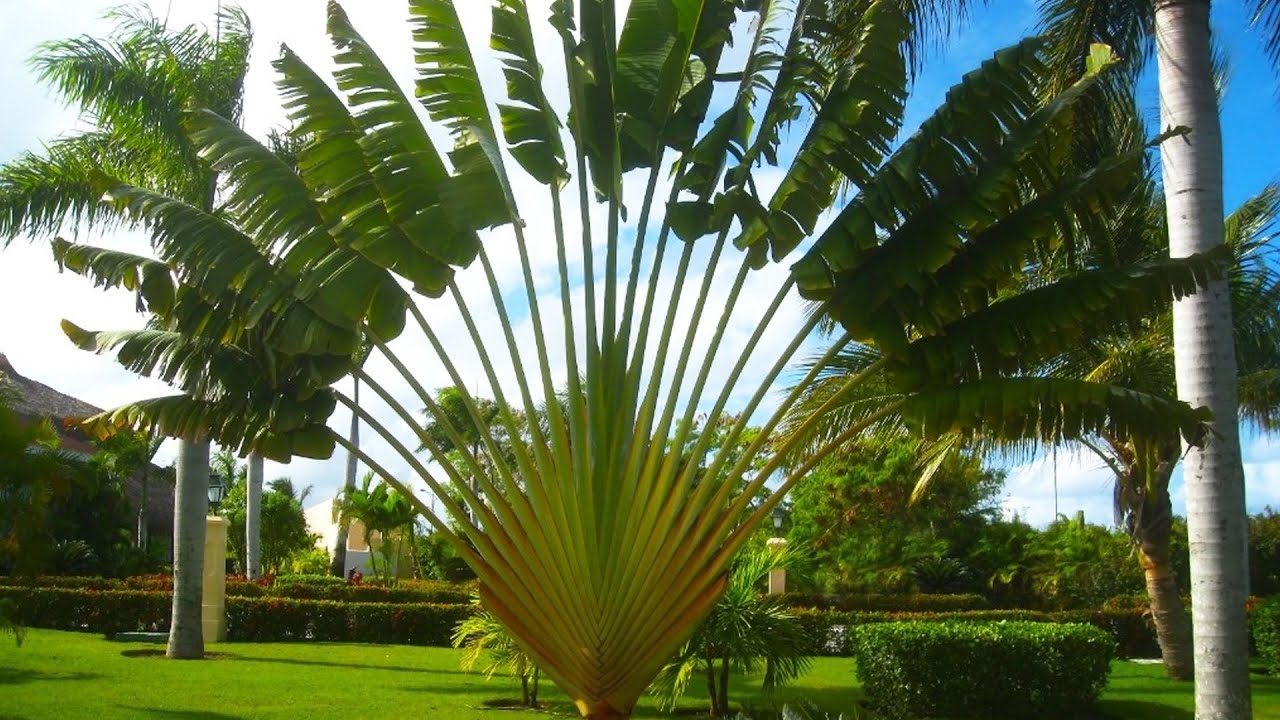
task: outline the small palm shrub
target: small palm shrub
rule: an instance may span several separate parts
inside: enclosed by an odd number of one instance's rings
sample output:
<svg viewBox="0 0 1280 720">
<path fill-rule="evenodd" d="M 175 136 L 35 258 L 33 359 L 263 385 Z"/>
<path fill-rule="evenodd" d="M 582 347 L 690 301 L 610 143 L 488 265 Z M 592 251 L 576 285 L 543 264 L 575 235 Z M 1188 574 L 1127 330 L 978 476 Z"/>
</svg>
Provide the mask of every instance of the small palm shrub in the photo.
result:
<svg viewBox="0 0 1280 720">
<path fill-rule="evenodd" d="M 457 625 L 452 638 L 453 647 L 465 649 L 462 662 L 463 670 L 470 670 L 483 660 L 484 666 L 482 671 L 488 679 L 501 670 L 507 672 L 520 680 L 522 693 L 521 703 L 524 707 L 537 708 L 541 671 L 529 656 L 520 649 L 504 626 L 490 613 L 483 609 L 478 598 L 473 598 L 475 612 Z"/>
<path fill-rule="evenodd" d="M 659 674 L 651 689 L 660 699 L 660 706 L 670 711 L 695 679 L 705 679 L 712 716 L 721 717 L 729 716 L 729 683 L 731 671 L 747 674 L 763 671 L 762 689 L 769 692 L 803 674 L 809 667 L 809 641 L 805 628 L 780 595 L 762 595 L 760 588 L 772 570 L 788 567 L 797 556 L 792 546 L 780 549 L 752 548 L 742 553 L 732 566 L 726 591 L 690 640 Z"/>
<path fill-rule="evenodd" d="M 959 594 L 965 592 L 971 585 L 972 576 L 967 567 L 956 558 L 944 557 L 934 557 L 920 560 L 914 566 L 911 573 L 919 591 L 926 594 Z"/>
</svg>

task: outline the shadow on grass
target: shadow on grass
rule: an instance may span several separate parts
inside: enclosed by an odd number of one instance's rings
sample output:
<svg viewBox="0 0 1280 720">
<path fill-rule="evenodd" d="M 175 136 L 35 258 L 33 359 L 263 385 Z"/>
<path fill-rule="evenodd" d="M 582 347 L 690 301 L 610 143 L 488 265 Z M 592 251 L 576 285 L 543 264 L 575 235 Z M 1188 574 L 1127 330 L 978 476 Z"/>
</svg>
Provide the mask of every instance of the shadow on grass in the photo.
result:
<svg viewBox="0 0 1280 720">
<path fill-rule="evenodd" d="M 170 710 L 166 709 L 131 706 L 116 706 L 136 713 L 135 717 L 150 718 L 157 720 L 243 720 L 241 716 L 197 710 Z"/>
<path fill-rule="evenodd" d="M 1099 718 L 1131 720 L 1193 720 L 1195 714 L 1189 710 L 1171 707 L 1162 703 L 1133 700 L 1104 700 L 1098 703 Z"/>
<path fill-rule="evenodd" d="M 205 660 L 226 660 L 250 663 L 269 663 L 304 666 L 328 667 L 361 670 L 472 676 L 480 677 L 475 673 L 458 670 L 351 663 L 347 663 L 319 660 L 310 660 L 254 656 L 248 656 L 227 652 L 206 653 Z M 164 656 L 164 650 L 141 649 L 124 651 L 120 654 L 130 657 L 149 657 Z"/>
<path fill-rule="evenodd" d="M 73 672 L 65 673 L 47 672 L 39 670 L 7 668 L 0 667 L 0 686 L 22 684 L 39 681 L 63 681 L 92 680 L 101 679 L 101 675 L 95 673 Z"/>
</svg>

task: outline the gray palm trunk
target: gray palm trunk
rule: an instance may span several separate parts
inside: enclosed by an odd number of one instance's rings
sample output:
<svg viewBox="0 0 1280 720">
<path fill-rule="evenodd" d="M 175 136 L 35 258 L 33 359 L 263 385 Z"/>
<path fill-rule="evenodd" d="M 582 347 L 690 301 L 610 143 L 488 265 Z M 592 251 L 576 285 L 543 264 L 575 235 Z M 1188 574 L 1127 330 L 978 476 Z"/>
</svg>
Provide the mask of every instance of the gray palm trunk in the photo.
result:
<svg viewBox="0 0 1280 720">
<path fill-rule="evenodd" d="M 203 568 L 204 543 L 208 508 L 209 441 L 179 440 L 175 490 L 174 535 L 174 586 L 169 637 L 166 656 L 175 659 L 202 659 L 204 652 L 202 624 Z"/>
<path fill-rule="evenodd" d="M 253 580 L 260 578 L 262 573 L 261 560 L 261 512 L 264 472 L 264 459 L 259 453 L 253 453 L 248 456 L 246 499 L 245 512 L 246 550 L 245 571 L 248 579 Z"/>
<path fill-rule="evenodd" d="M 1202 448 L 1190 448 L 1184 463 L 1194 621 L 1196 720 L 1242 720 L 1251 717 L 1246 616 L 1246 524 L 1243 471 L 1239 444 L 1236 381 L 1230 299 L 1225 278 L 1174 304 L 1173 316 L 1178 392 L 1181 400 L 1208 407 L 1214 412 L 1214 432 Z M 1210 49 L 1209 2 L 1205 0 L 1157 0 L 1154 5 L 1162 127 L 1191 127 L 1190 134 L 1162 143 L 1161 150 L 1171 254 L 1175 258 L 1210 250 L 1223 244 L 1223 181 L 1221 131 L 1214 88 Z"/>
<path fill-rule="evenodd" d="M 149 481 L 150 458 L 148 458 L 141 472 L 141 489 L 139 506 L 137 512 L 136 547 L 142 550 L 146 550 L 148 546 Z"/>
<path fill-rule="evenodd" d="M 330 574 L 341 577 L 346 573 L 346 550 L 349 536 L 350 520 L 344 515 L 340 520 L 335 540 L 330 566 Z M 355 489 L 358 470 L 358 459 L 354 452 L 348 452 L 344 485 L 344 494 Z M 350 422 L 349 435 L 349 440 L 353 448 L 359 446 L 359 419 L 357 414 L 353 412 Z M 359 401 L 360 382 L 357 376 L 354 381 L 352 400 L 358 407 Z"/>
</svg>

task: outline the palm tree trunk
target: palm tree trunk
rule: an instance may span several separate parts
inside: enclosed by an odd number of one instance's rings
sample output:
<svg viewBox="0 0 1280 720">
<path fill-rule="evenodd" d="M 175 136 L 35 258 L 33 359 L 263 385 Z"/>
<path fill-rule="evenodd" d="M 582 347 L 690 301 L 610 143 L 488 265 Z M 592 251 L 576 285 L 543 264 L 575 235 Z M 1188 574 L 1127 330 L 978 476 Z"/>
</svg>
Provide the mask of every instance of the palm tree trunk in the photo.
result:
<svg viewBox="0 0 1280 720">
<path fill-rule="evenodd" d="M 174 585 L 169 638 L 166 656 L 177 659 L 202 659 L 204 652 L 202 621 L 203 561 L 206 517 L 208 508 L 209 442 L 180 440 L 177 458 L 174 523 Z"/>
<path fill-rule="evenodd" d="M 259 453 L 251 453 L 248 458 L 246 497 L 245 510 L 246 514 L 245 525 L 246 537 L 245 541 L 246 555 L 245 571 L 248 579 L 255 580 L 262 576 L 261 559 L 261 510 L 264 474 L 264 459 Z"/>
<path fill-rule="evenodd" d="M 1142 518 L 1134 525 L 1132 536 L 1138 551 L 1139 561 L 1144 573 L 1151 612 L 1166 673 L 1171 679 L 1193 680 L 1194 663 L 1191 620 L 1182 601 L 1171 559 L 1172 506 L 1168 491 L 1168 481 L 1172 468 L 1172 463 L 1159 470 L 1164 476 L 1157 486 L 1161 489 L 1147 498 L 1142 511 Z"/>
<path fill-rule="evenodd" d="M 705 659 L 706 665 L 707 687 L 710 699 L 710 714 L 713 716 L 720 716 L 720 711 L 718 704 L 719 695 L 717 689 L 717 685 L 714 659 L 709 657 Z"/>
<path fill-rule="evenodd" d="M 349 535 L 350 521 L 346 515 L 340 518 L 329 569 L 330 574 L 339 577 L 344 577 L 346 570 L 346 552 Z M 354 452 L 348 452 L 346 464 L 346 473 L 344 483 L 344 492 L 349 492 L 356 487 L 358 467 L 358 459 Z M 349 435 L 349 441 L 354 448 L 359 446 L 359 417 L 354 411 L 350 420 Z M 360 383 L 358 377 L 354 377 L 353 398 L 354 405 L 359 406 L 359 397 Z"/>
<path fill-rule="evenodd" d="M 1230 299 L 1225 278 L 1174 304 L 1173 318 L 1179 398 L 1214 411 L 1214 432 L 1202 448 L 1190 448 L 1184 463 L 1191 562 L 1192 600 L 1194 619 L 1196 720 L 1243 720 L 1251 716 L 1246 621 L 1246 537 L 1244 487 L 1239 441 Z M 1179 257 L 1216 248 L 1223 243 L 1223 198 L 1221 133 L 1211 65 L 1208 0 L 1154 0 L 1162 125 L 1167 128 L 1187 126 L 1191 134 L 1171 139 L 1161 145 L 1171 256 Z"/>
<path fill-rule="evenodd" d="M 719 707 L 719 715 L 725 717 L 729 715 L 728 696 L 728 688 L 730 668 L 730 663 L 729 658 L 727 655 L 721 659 L 720 675 L 718 691 L 719 695 L 717 703 Z"/>
<path fill-rule="evenodd" d="M 141 550 L 146 550 L 148 546 L 148 520 L 149 498 L 149 476 L 150 458 L 148 458 L 141 472 L 141 489 L 139 506 L 137 516 L 136 547 Z"/>
</svg>

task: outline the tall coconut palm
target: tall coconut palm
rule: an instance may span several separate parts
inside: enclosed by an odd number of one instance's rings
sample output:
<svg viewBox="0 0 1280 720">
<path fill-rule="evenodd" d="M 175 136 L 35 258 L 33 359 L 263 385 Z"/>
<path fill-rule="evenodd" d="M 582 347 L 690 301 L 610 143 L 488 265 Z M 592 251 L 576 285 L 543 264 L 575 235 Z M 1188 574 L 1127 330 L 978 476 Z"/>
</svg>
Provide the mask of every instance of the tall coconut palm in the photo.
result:
<svg viewBox="0 0 1280 720">
<path fill-rule="evenodd" d="M 892 154 L 910 75 L 899 48 L 913 30 L 894 2 L 870 2 L 845 26 L 832 25 L 829 2 L 633 2 L 623 18 L 609 1 L 556 2 L 550 24 L 561 34 L 571 108 L 563 118 L 546 97 L 527 8 L 520 0 L 495 3 L 492 40 L 509 80 L 497 127 L 452 1 L 414 0 L 409 3 L 419 72 L 417 93 L 430 119 L 453 132 L 454 147 L 442 154 L 411 100 L 336 3 L 328 8 L 328 31 L 335 48 L 337 90 L 286 49 L 276 64 L 285 101 L 304 144 L 295 171 L 234 125 L 202 110 L 187 117 L 192 140 L 227 181 L 225 212 L 219 218 L 151 190 L 101 178 L 112 211 L 141 218 L 151 230 L 161 259 L 193 288 L 222 273 L 230 300 L 209 313 L 297 366 L 350 368 L 360 338 L 370 338 L 392 378 L 407 385 L 452 442 L 451 453 L 432 440 L 420 418 L 367 369 L 355 375 L 399 420 L 394 427 L 330 387 L 314 393 L 349 407 L 442 502 L 445 518 L 410 493 L 384 462 L 330 429 L 324 439 L 344 446 L 412 503 L 476 570 L 485 607 L 510 629 L 520 648 L 594 720 L 626 718 L 650 681 L 724 593 L 731 561 L 755 527 L 825 453 L 889 415 L 902 414 L 929 428 L 951 427 L 976 407 L 1004 405 L 1014 426 L 1071 436 L 1169 426 L 1200 442 L 1204 414 L 1184 404 L 1088 382 L 1056 386 L 1079 410 L 1063 414 L 1058 397 L 993 373 L 1060 352 L 1063 344 L 1128 320 L 1126 309 L 1199 287 L 1219 266 L 1214 255 L 1087 272 L 1024 293 L 1017 278 L 1026 260 L 1070 242 L 1064 228 L 1086 227 L 1141 167 L 1137 149 L 1082 167 L 1061 165 L 1064 117 L 1115 60 L 1101 47 L 1081 82 L 1053 95 L 1042 45 L 1033 39 L 1003 51 L 953 88 L 945 104 Z M 830 358 L 852 338 L 872 342 L 910 394 L 843 432 L 758 498 L 783 463 L 787 447 L 756 466 L 766 441 L 800 393 L 788 393 L 745 450 L 738 441 L 779 375 L 812 334 L 817 318 L 784 327 L 781 310 L 800 291 L 847 329 Z M 509 454 L 486 432 L 484 464 L 393 346 L 403 334 L 424 337 L 477 427 L 487 424 L 458 367 L 458 353 L 475 351 Z M 266 421 L 322 424 L 332 409 L 317 401 L 290 414 L 218 415 L 210 430 L 221 442 L 251 445 Z M 563 332 L 549 330 L 534 278 L 535 240 L 553 257 Z M 195 416 L 146 400 L 107 414 L 140 426 L 175 427 Z M 550 227 L 527 233 L 519 203 L 542 191 L 552 212 Z M 699 422 L 717 428 L 732 397 L 749 397 L 728 433 L 704 433 L 684 452 Z M 749 48 L 741 67 L 731 67 L 722 50 L 742 17 Z M 504 287 L 490 252 L 500 242 L 520 271 L 516 287 Z M 759 197 L 756 165 L 779 166 L 783 181 L 772 197 Z M 455 277 L 477 260 L 487 296 L 468 296 Z M 551 343 L 562 343 L 568 392 L 557 398 Z M 806 120 L 794 157 L 777 152 L 785 130 Z M 466 336 L 442 338 L 439 312 L 456 311 Z M 740 352 L 726 348 L 731 320 L 750 315 Z M 494 358 L 510 357 L 514 391 L 506 394 Z M 482 307 L 495 316 L 496 347 L 477 322 Z M 643 177 L 643 199 L 627 208 L 625 186 Z M 685 311 L 710 320 L 677 333 L 677 318 Z M 533 342 L 517 343 L 515 317 L 528 318 Z M 569 265 L 570 238 L 581 243 L 583 268 Z M 674 184 L 658 194 L 658 181 L 673 162 Z M 681 461 L 706 455 L 713 440 L 723 443 L 706 464 Z M 763 362 L 764 375 L 743 383 L 747 366 Z M 836 210 L 838 188 L 848 185 L 854 199 Z M 717 88 L 730 103 L 709 119 Z M 766 308 L 744 309 L 747 296 L 768 298 Z M 127 350 L 98 333 L 98 350 Z M 147 371 L 163 375 L 174 357 L 163 357 Z M 836 218 L 820 233 L 816 222 L 828 208 Z M 430 467 L 414 452 L 419 442 L 437 463 Z M 737 363 L 712 378 L 716 358 Z M 494 226 L 511 237 L 481 241 Z M 1026 306 L 1047 308 L 1027 322 Z"/>
<path fill-rule="evenodd" d="M 247 17 L 232 7 L 219 16 L 216 34 L 194 26 L 173 30 L 149 12 L 123 8 L 109 14 L 118 23 L 114 34 L 106 40 L 85 36 L 44 44 L 31 61 L 40 78 L 79 110 L 92 129 L 53 141 L 40 153 L 27 153 L 0 169 L 0 238 L 51 233 L 72 222 L 101 230 L 122 223 L 123 215 L 101 212 L 100 195 L 91 178 L 103 173 L 158 187 L 209 211 L 214 207 L 215 176 L 199 159 L 181 127 L 181 115 L 190 103 L 211 107 L 230 118 L 238 117 L 251 39 Z M 208 443 L 196 435 L 180 439 L 174 518 L 174 556 L 175 590 L 168 656 L 178 658 L 202 657 L 200 606 L 208 457 Z"/>
<path fill-rule="evenodd" d="M 1230 295 L 1225 280 L 1218 280 L 1200 292 L 1176 301 L 1173 319 L 1179 398 L 1211 408 L 1215 416 L 1213 439 L 1202 448 L 1188 448 L 1185 466 L 1195 632 L 1197 718 L 1237 720 L 1250 716 L 1247 632 L 1244 605 L 1247 581 L 1244 551 L 1247 529 L 1238 423 L 1237 364 L 1233 346 Z M 1210 0 L 1093 3 L 1074 0 L 1047 0 L 1042 6 L 1042 18 L 1059 67 L 1067 74 L 1082 65 L 1090 42 L 1106 42 L 1131 60 L 1135 74 L 1154 45 L 1160 93 L 1160 123 L 1164 128 L 1189 127 L 1187 135 L 1161 147 L 1170 254 L 1178 258 L 1223 246 L 1223 154 L 1210 35 Z M 1280 5 L 1272 0 L 1246 0 L 1245 5 L 1273 63 L 1280 68 Z"/>
</svg>

